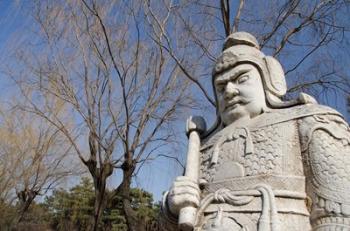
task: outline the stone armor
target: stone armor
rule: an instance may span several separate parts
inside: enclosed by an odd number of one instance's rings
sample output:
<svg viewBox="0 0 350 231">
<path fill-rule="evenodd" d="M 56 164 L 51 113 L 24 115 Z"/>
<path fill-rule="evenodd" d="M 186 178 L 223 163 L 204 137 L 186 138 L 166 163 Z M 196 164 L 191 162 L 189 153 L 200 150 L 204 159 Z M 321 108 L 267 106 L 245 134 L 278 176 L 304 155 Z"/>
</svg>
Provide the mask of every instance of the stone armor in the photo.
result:
<svg viewBox="0 0 350 231">
<path fill-rule="evenodd" d="M 201 143 L 201 163 L 199 184 L 202 192 L 200 205 L 197 211 L 197 219 L 194 230 L 199 231 L 276 231 L 283 230 L 290 231 L 313 230 L 321 231 L 350 230 L 350 135 L 348 126 L 339 113 L 327 107 L 313 104 L 309 104 L 282 109 L 272 109 L 251 120 L 248 124 L 230 125 L 220 130 Z M 167 225 L 165 230 L 176 230 L 176 218 L 172 218 L 163 205 L 163 212 Z"/>
</svg>

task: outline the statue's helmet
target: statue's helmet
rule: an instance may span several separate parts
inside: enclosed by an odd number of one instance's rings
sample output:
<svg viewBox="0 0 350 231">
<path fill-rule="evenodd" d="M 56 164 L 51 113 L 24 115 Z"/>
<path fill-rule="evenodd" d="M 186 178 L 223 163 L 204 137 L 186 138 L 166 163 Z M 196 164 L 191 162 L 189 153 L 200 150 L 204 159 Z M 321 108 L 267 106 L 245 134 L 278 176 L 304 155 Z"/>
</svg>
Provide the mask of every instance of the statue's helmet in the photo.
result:
<svg viewBox="0 0 350 231">
<path fill-rule="evenodd" d="M 246 32 L 237 32 L 228 36 L 224 44 L 222 53 L 218 59 L 213 70 L 212 77 L 215 95 L 215 90 L 214 81 L 217 75 L 240 64 L 247 63 L 254 65 L 260 73 L 264 89 L 268 107 L 275 108 L 281 106 L 281 97 L 285 95 L 287 90 L 286 82 L 284 72 L 280 63 L 274 58 L 270 56 L 266 56 L 260 49 L 258 42 L 254 36 Z"/>
</svg>

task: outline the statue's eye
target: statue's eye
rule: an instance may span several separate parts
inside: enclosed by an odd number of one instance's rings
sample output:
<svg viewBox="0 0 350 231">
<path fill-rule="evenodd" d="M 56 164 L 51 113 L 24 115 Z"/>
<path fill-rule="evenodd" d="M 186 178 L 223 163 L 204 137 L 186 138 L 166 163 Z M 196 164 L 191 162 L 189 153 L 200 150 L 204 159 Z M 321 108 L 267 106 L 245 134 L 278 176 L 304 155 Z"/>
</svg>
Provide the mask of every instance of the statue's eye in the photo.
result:
<svg viewBox="0 0 350 231">
<path fill-rule="evenodd" d="M 223 92 L 225 88 L 225 85 L 223 84 L 218 84 L 217 83 L 216 88 L 218 92 Z"/>
<path fill-rule="evenodd" d="M 237 77 L 239 78 L 235 81 L 239 84 L 246 82 L 249 78 L 249 76 L 247 75 L 243 75 L 239 77 Z"/>
</svg>

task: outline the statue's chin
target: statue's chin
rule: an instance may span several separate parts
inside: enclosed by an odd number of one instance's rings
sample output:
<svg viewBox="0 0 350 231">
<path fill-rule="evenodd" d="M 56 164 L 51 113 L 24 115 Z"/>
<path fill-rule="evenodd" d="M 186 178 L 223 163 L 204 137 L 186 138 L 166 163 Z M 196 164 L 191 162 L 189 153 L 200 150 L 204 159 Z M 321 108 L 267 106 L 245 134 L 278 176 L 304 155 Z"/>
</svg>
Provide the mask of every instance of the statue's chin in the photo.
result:
<svg viewBox="0 0 350 231">
<path fill-rule="evenodd" d="M 254 112 L 250 113 L 244 111 L 234 110 L 236 111 L 231 111 L 227 113 L 224 113 L 224 114 L 221 118 L 225 126 L 227 126 L 234 123 L 240 123 L 251 120 L 253 118 L 263 113 L 263 110 L 258 110 Z"/>
</svg>

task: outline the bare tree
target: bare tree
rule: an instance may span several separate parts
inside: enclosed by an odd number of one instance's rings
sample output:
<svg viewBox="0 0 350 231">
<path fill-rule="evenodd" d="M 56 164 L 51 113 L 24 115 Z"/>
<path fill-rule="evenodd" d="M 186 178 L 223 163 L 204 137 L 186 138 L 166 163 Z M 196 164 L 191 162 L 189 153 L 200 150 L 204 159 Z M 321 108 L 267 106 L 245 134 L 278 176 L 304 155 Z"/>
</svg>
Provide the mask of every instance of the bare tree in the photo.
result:
<svg viewBox="0 0 350 231">
<path fill-rule="evenodd" d="M 117 195 L 122 196 L 123 208 L 129 230 L 143 230 L 146 224 L 140 224 L 131 203 L 130 190 L 132 179 L 144 163 L 159 156 L 168 156 L 160 152 L 168 142 L 174 142 L 176 137 L 171 126 L 184 110 L 191 108 L 192 103 L 188 81 L 160 44 L 155 43 L 144 33 L 145 27 L 142 1 L 100 2 L 80 0 L 71 0 L 63 2 L 42 0 L 33 5 L 34 17 L 40 30 L 35 38 L 40 44 L 40 49 L 31 46 L 27 43 L 24 48 L 17 51 L 17 61 L 24 66 L 26 71 L 22 72 L 8 70 L 7 73 L 14 79 L 30 105 L 21 107 L 26 111 L 36 114 L 50 123 L 69 141 L 80 160 L 87 168 L 94 182 L 95 193 L 94 220 L 91 230 L 97 230 L 102 213 L 109 199 L 106 194 L 106 182 L 113 172 L 120 173 L 122 179 L 110 197 Z M 64 104 L 69 113 L 64 114 L 52 113 L 55 109 L 51 103 L 51 99 Z M 74 121 L 75 127 L 67 126 L 67 121 Z"/>
<path fill-rule="evenodd" d="M 18 212 L 14 222 L 16 224 L 22 221 L 31 204 L 38 195 L 46 194 L 47 191 L 53 188 L 60 183 L 67 177 L 76 173 L 77 166 L 73 166 L 71 161 L 69 161 L 71 145 L 65 139 L 53 126 L 42 120 L 33 117 L 33 116 L 18 110 L 12 111 L 7 110 L 1 112 L 0 145 L 0 155 L 2 175 L 1 180 L 2 185 L 0 193 L 2 200 L 10 203 L 16 199 L 18 206 Z"/>
</svg>

